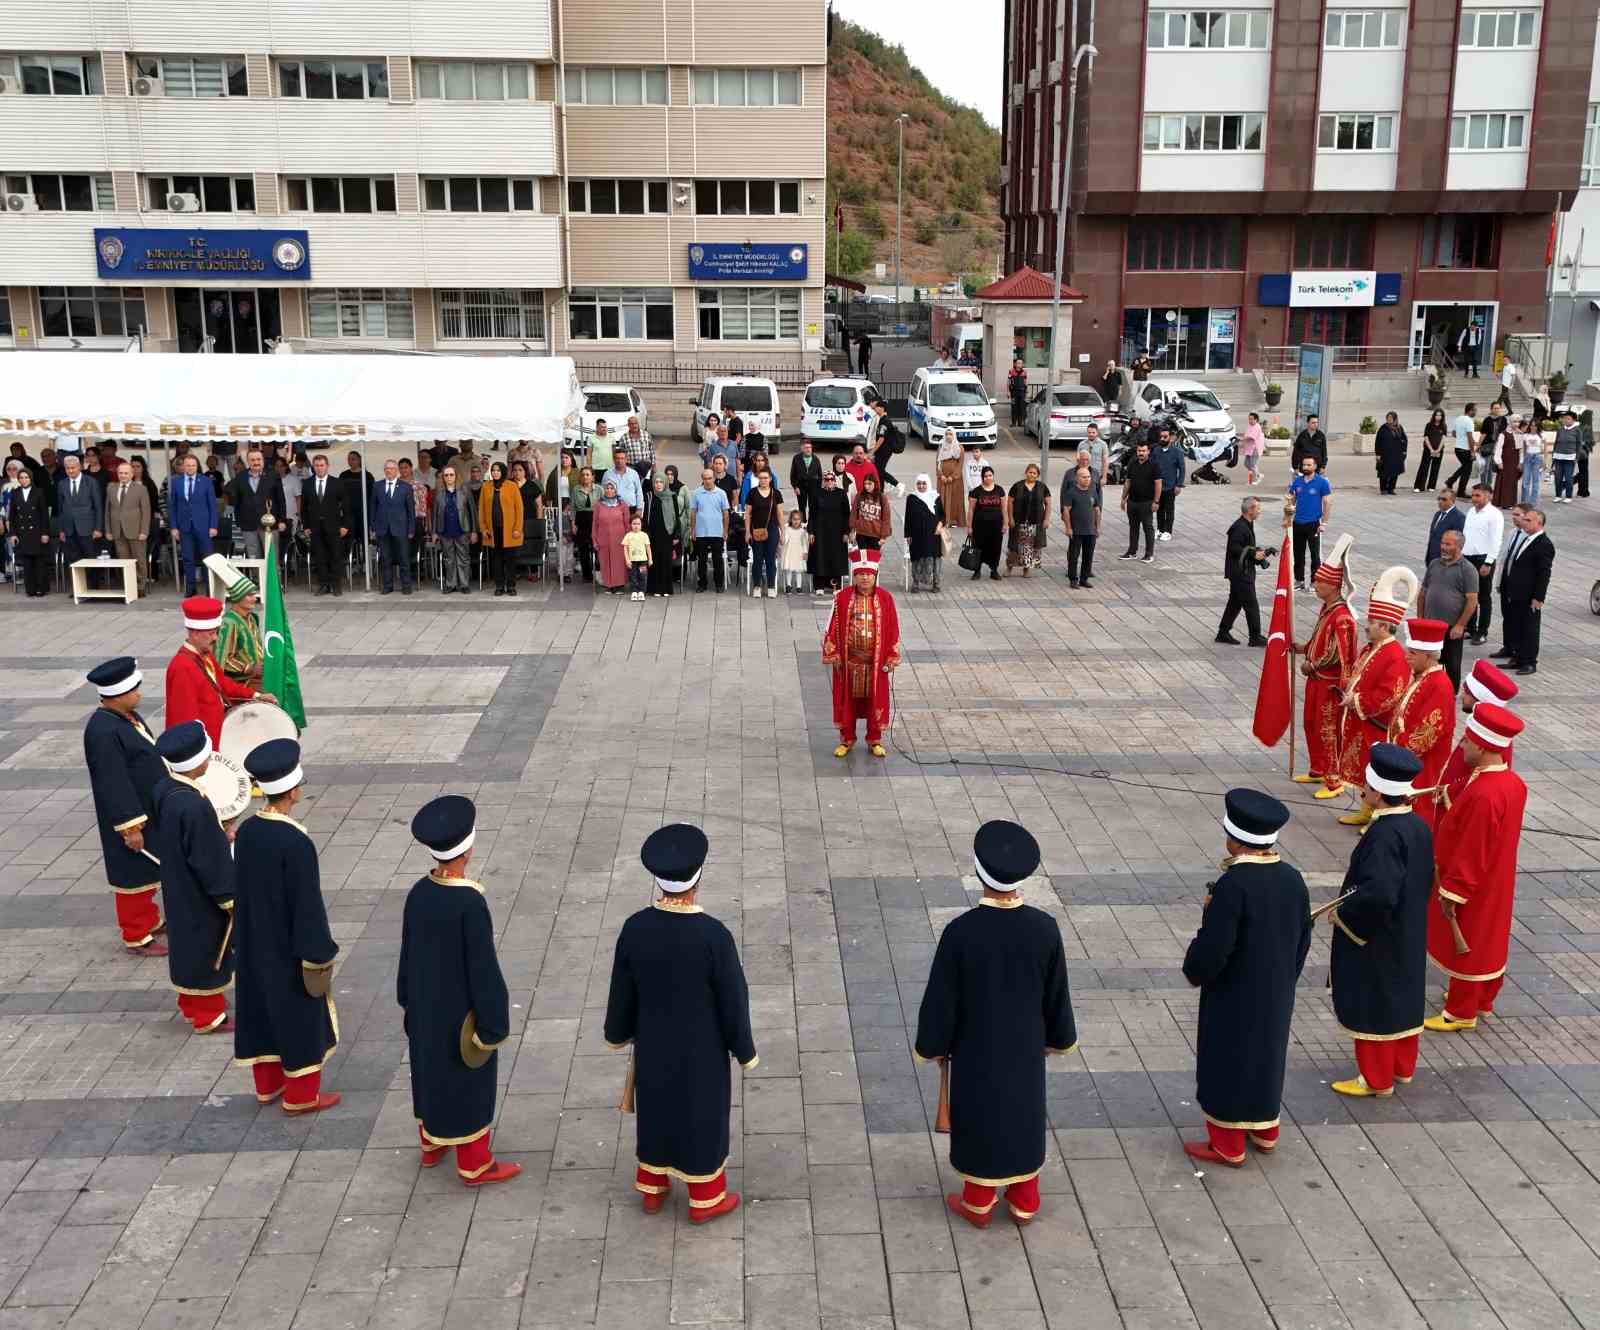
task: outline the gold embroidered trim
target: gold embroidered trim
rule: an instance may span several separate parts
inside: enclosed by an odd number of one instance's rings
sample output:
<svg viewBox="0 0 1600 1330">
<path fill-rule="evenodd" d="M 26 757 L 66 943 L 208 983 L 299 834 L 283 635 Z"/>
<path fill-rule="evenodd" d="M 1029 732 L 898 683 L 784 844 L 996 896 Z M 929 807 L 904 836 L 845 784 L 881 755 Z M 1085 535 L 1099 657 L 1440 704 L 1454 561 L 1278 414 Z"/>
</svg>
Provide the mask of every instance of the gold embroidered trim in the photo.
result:
<svg viewBox="0 0 1600 1330">
<path fill-rule="evenodd" d="M 1361 938 L 1352 931 L 1340 918 L 1337 909 L 1329 913 L 1333 924 L 1352 941 L 1355 945 L 1363 947 L 1367 944 L 1367 940 Z"/>
<path fill-rule="evenodd" d="M 710 1209 L 722 1203 L 726 1196 L 726 1189 L 715 1197 L 707 1200 L 701 1200 L 690 1197 L 689 1202 L 690 1207 L 694 1209 Z"/>
<path fill-rule="evenodd" d="M 1465 973 L 1450 969 L 1441 964 L 1430 955 L 1428 959 L 1431 964 L 1442 973 L 1451 978 L 1469 982 L 1483 982 L 1501 978 L 1506 972 L 1507 967 L 1503 965 L 1495 971 L 1490 973 Z"/>
<path fill-rule="evenodd" d="M 293 827 L 311 839 L 311 834 L 306 826 L 295 819 L 287 815 L 274 811 L 269 807 L 264 807 L 254 815 L 267 820 L 283 822 Z"/>
<path fill-rule="evenodd" d="M 1439 896 L 1449 901 L 1458 905 L 1463 905 L 1469 903 L 1467 898 L 1458 895 L 1448 891 L 1441 886 L 1438 889 Z"/>
<path fill-rule="evenodd" d="M 994 1188 L 1008 1186 L 1028 1181 L 1039 1176 L 1040 1169 L 1036 1168 L 1030 1172 L 1012 1177 L 997 1179 L 982 1178 L 958 1172 L 958 1176 L 962 1177 L 964 1181 L 980 1186 Z"/>
<path fill-rule="evenodd" d="M 691 1175 L 670 1166 L 649 1164 L 641 1160 L 638 1161 L 638 1167 L 646 1172 L 675 1178 L 685 1183 L 702 1184 L 715 1181 L 725 1172 L 727 1165 L 726 1158 L 713 1173 L 702 1175 Z"/>
<path fill-rule="evenodd" d="M 472 1170 L 463 1169 L 458 1166 L 458 1173 L 463 1179 L 474 1180 L 482 1175 L 492 1167 L 495 1161 L 491 1159 L 476 1169 Z"/>
<path fill-rule="evenodd" d="M 1253 1131 L 1260 1131 L 1278 1127 L 1281 1122 L 1281 1115 L 1271 1120 L 1255 1121 L 1230 1121 L 1221 1119 L 1203 1111 L 1203 1116 L 1207 1122 L 1220 1128 L 1236 1130 Z"/>
<path fill-rule="evenodd" d="M 760 1058 L 758 1054 L 747 1062 L 743 1062 L 740 1064 L 743 1069 L 748 1070 L 753 1069 L 759 1065 Z"/>
<path fill-rule="evenodd" d="M 148 815 L 141 814 L 135 818 L 113 826 L 113 830 L 120 833 L 141 825 L 148 821 Z"/>
<path fill-rule="evenodd" d="M 206 996 L 212 996 L 224 993 L 233 988 L 235 982 L 231 978 L 228 982 L 219 987 L 203 989 L 191 988 L 173 984 L 173 990 L 180 995 L 195 997 Z"/>
<path fill-rule="evenodd" d="M 1020 908 L 1024 903 L 1016 894 L 1008 894 L 1008 899 L 1000 899 L 986 895 L 980 898 L 978 905 L 1001 909 L 1011 909 Z"/>
<path fill-rule="evenodd" d="M 1079 1042 L 1075 1041 L 1074 1043 L 1063 1048 L 1058 1048 L 1046 1045 L 1045 1051 L 1047 1056 L 1053 1055 L 1060 1056 L 1072 1053 L 1079 1046 Z"/>
<path fill-rule="evenodd" d="M 1377 1034 L 1357 1032 L 1341 1025 L 1337 1027 L 1342 1034 L 1353 1039 L 1380 1042 L 1396 1041 L 1418 1035 L 1422 1032 L 1424 1026 L 1420 1025 L 1405 1031 L 1389 1034 Z"/>
<path fill-rule="evenodd" d="M 113 893 L 132 895 L 155 891 L 161 886 L 160 882 L 132 887 L 112 887 Z"/>
<path fill-rule="evenodd" d="M 475 890 L 481 895 L 486 895 L 486 890 L 479 882 L 470 879 L 444 876 L 436 870 L 430 870 L 427 876 L 436 883 L 443 886 L 464 886 Z"/>
<path fill-rule="evenodd" d="M 432 1135 L 419 1123 L 419 1128 L 423 1140 L 433 1147 L 457 1146 L 474 1142 L 486 1135 L 491 1130 L 488 1125 L 468 1135 L 450 1138 L 440 1138 Z"/>
<path fill-rule="evenodd" d="M 704 913 L 703 907 L 697 904 L 676 902 L 669 897 L 660 897 L 652 902 L 652 908 L 669 913 L 686 915 Z"/>
</svg>

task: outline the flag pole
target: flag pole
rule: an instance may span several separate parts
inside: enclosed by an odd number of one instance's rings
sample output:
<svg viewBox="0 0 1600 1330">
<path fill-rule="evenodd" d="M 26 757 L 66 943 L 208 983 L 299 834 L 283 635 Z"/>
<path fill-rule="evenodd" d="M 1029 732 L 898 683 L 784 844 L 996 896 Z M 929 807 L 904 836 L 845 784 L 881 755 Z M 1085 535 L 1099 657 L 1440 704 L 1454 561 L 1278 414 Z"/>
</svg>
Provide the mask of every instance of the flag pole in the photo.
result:
<svg viewBox="0 0 1600 1330">
<path fill-rule="evenodd" d="M 1290 649 L 1286 656 L 1286 667 L 1288 671 L 1290 704 L 1289 713 L 1289 731 L 1288 774 L 1292 778 L 1295 773 L 1296 734 L 1297 730 L 1296 717 L 1298 706 L 1297 668 L 1293 649 L 1294 635 L 1294 605 L 1292 583 L 1288 598 L 1288 633 Z M 1284 541 L 1280 558 L 1287 559 L 1290 555 L 1294 509 L 1294 500 L 1285 498 L 1283 519 Z"/>
</svg>

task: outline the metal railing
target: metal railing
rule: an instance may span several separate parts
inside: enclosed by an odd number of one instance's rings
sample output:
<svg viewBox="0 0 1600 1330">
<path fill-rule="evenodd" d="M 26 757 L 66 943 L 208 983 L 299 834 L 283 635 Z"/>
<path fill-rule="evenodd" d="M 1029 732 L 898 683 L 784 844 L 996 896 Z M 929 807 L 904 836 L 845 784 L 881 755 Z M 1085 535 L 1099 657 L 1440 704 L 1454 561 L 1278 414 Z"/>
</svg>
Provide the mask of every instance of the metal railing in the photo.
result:
<svg viewBox="0 0 1600 1330">
<path fill-rule="evenodd" d="M 1507 359 L 1516 365 L 1530 382 L 1548 379 L 1552 362 L 1554 343 L 1549 334 L 1510 334 L 1505 339 L 1505 352 Z"/>
<path fill-rule="evenodd" d="M 1361 346 L 1329 346 L 1329 372 L 1337 374 L 1396 374 L 1413 370 L 1411 346 L 1405 344 Z M 1257 369 L 1269 375 L 1281 374 L 1292 375 L 1298 372 L 1300 347 L 1294 346 L 1257 346 Z"/>
<path fill-rule="evenodd" d="M 804 388 L 816 376 L 813 370 L 799 365 L 721 365 L 698 362 L 681 364 L 642 364 L 638 362 L 601 362 L 578 360 L 575 365 L 581 383 L 623 383 L 640 386 L 700 385 L 705 378 L 744 376 L 771 379 L 779 388 Z"/>
</svg>

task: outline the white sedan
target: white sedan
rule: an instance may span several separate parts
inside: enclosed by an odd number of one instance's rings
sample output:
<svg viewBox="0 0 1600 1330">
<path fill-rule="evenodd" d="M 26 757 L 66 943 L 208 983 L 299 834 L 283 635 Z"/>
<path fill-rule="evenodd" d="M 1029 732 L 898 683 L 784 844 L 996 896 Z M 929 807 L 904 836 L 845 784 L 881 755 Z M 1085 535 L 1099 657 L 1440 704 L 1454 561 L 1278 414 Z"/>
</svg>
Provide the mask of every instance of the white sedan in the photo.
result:
<svg viewBox="0 0 1600 1330">
<path fill-rule="evenodd" d="M 582 427 L 585 437 L 592 437 L 598 420 L 605 420 L 608 436 L 626 433 L 628 418 L 637 416 L 642 433 L 649 433 L 647 406 L 636 388 L 623 384 L 589 384 L 582 387 L 583 400 Z"/>
</svg>

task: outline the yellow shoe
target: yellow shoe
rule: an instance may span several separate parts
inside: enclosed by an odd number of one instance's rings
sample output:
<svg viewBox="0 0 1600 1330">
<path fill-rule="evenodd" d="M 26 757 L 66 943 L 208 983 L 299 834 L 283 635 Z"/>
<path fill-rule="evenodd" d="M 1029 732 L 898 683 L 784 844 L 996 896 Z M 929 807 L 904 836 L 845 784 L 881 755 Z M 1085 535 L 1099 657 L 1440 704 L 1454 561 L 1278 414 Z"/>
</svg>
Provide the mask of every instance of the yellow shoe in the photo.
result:
<svg viewBox="0 0 1600 1330">
<path fill-rule="evenodd" d="M 834 756 L 839 759 L 844 759 L 850 752 L 852 745 L 842 743 L 834 749 Z"/>
<path fill-rule="evenodd" d="M 881 744 L 876 743 L 870 746 L 871 755 L 876 758 L 885 758 L 887 754 L 885 747 Z"/>
<path fill-rule="evenodd" d="M 1372 810 L 1364 806 L 1351 813 L 1338 817 L 1338 822 L 1342 825 L 1361 827 L 1366 825 L 1372 819 Z"/>
<path fill-rule="evenodd" d="M 1474 1030 L 1477 1023 L 1477 1018 L 1460 1020 L 1453 1017 L 1445 1010 L 1440 1015 L 1427 1017 L 1423 1023 L 1425 1029 L 1434 1032 L 1455 1032 Z"/>
<path fill-rule="evenodd" d="M 1315 792 L 1313 797 L 1318 800 L 1326 800 L 1339 796 L 1345 792 L 1345 786 L 1341 783 L 1332 787 L 1325 786 Z"/>
<path fill-rule="evenodd" d="M 1295 783 L 1310 784 L 1319 782 L 1324 778 L 1320 775 L 1315 773 L 1308 772 L 1306 773 L 1296 774 L 1292 778 Z"/>
<path fill-rule="evenodd" d="M 1365 1081 L 1363 1076 L 1358 1074 L 1354 1079 L 1333 1082 L 1331 1088 L 1339 1094 L 1354 1097 L 1388 1097 L 1393 1095 L 1392 1088 L 1380 1091 L 1372 1089 Z"/>
</svg>

